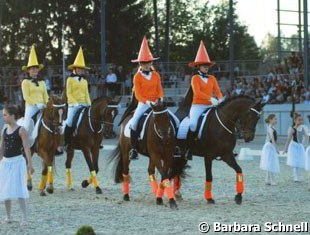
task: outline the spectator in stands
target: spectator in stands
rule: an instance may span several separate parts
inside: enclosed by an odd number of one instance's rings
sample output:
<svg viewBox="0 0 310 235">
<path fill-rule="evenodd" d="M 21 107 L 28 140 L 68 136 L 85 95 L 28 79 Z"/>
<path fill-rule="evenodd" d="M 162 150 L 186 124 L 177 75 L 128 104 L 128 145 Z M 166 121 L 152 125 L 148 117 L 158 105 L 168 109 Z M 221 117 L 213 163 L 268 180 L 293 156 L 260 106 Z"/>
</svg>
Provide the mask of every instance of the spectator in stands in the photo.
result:
<svg viewBox="0 0 310 235">
<path fill-rule="evenodd" d="M 108 93 L 107 95 L 112 97 L 115 96 L 117 80 L 117 77 L 115 73 L 114 72 L 112 67 L 111 66 L 108 70 L 108 75 L 107 73 L 106 79 L 107 93 Z"/>
</svg>

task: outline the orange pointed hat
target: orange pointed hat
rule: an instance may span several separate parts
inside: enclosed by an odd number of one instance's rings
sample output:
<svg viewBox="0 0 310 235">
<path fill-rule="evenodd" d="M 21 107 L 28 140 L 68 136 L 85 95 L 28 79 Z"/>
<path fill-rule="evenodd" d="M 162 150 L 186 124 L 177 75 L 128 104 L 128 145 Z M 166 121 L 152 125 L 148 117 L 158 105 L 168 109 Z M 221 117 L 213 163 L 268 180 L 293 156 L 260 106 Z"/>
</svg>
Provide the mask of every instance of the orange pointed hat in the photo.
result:
<svg viewBox="0 0 310 235">
<path fill-rule="evenodd" d="M 212 66 L 215 64 L 214 62 L 210 61 L 210 59 L 208 55 L 207 51 L 203 42 L 202 40 L 200 43 L 200 44 L 195 60 L 195 61 L 188 64 L 191 67 L 196 67 L 196 66 L 204 64 Z"/>
<path fill-rule="evenodd" d="M 146 40 L 146 36 L 143 37 L 145 38 L 143 38 L 139 53 L 138 58 L 134 60 L 130 60 L 133 62 L 148 62 L 153 61 L 158 59 L 160 58 L 154 58 L 149 48 L 147 38 Z"/>
</svg>

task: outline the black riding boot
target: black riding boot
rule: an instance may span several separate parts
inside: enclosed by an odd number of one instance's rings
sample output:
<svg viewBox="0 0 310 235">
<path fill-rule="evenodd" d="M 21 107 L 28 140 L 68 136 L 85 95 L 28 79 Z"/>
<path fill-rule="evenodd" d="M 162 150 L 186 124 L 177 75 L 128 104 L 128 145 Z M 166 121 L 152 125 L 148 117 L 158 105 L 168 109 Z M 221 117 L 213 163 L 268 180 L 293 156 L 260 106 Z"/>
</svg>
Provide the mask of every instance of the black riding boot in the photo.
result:
<svg viewBox="0 0 310 235">
<path fill-rule="evenodd" d="M 195 137 L 195 132 L 192 132 L 190 129 L 188 132 L 187 139 L 189 144 L 188 145 L 188 151 L 187 149 L 186 156 L 187 160 L 192 160 L 192 153 L 191 148 L 192 150 L 195 141 L 196 135 Z"/>
<path fill-rule="evenodd" d="M 72 135 L 71 137 L 73 130 L 73 128 L 71 127 L 67 126 L 65 127 L 64 136 L 64 143 L 65 149 L 68 149 L 68 146 L 71 145 L 72 141 Z"/>
<path fill-rule="evenodd" d="M 131 142 L 132 148 L 129 153 L 129 156 L 130 160 L 134 160 L 138 159 L 138 154 L 136 148 L 137 150 L 138 140 L 138 135 L 137 131 L 136 131 L 132 129 L 131 130 Z"/>
</svg>

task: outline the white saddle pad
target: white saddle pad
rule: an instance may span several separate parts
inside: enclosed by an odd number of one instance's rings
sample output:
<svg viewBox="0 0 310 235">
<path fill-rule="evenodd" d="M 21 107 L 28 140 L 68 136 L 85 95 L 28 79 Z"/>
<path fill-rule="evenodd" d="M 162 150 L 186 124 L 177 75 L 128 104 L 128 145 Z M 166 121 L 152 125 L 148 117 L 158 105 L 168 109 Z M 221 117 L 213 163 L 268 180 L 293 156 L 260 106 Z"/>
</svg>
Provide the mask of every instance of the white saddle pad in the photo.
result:
<svg viewBox="0 0 310 235">
<path fill-rule="evenodd" d="M 143 126 L 142 130 L 140 134 L 140 138 L 138 139 L 143 139 L 145 132 L 146 124 L 148 120 L 152 114 L 152 110 L 149 114 L 144 114 L 142 115 L 147 115 L 147 116 L 143 124 Z M 129 138 L 131 137 L 130 134 L 130 129 L 132 117 L 128 122 L 125 127 L 124 133 L 125 137 Z"/>
<path fill-rule="evenodd" d="M 188 132 L 189 128 L 190 120 L 188 116 L 187 115 L 182 121 L 179 126 L 177 137 L 179 139 L 186 139 L 187 137 Z M 198 138 L 200 139 L 201 137 L 204 125 L 207 119 L 207 117 L 211 110 L 211 107 L 205 114 L 201 114 L 204 116 L 201 124 L 199 128 Z"/>
</svg>

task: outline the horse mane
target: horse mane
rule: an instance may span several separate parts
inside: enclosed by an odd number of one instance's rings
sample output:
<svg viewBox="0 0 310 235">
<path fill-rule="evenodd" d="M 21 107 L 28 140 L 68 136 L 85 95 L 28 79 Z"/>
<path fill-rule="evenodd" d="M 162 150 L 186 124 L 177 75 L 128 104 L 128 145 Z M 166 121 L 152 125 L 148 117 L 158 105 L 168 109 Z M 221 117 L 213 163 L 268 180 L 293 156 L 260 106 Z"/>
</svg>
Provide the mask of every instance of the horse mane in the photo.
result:
<svg viewBox="0 0 310 235">
<path fill-rule="evenodd" d="M 236 96 L 232 96 L 226 99 L 216 107 L 220 107 L 219 108 L 224 106 L 228 103 L 230 103 L 230 102 L 240 98 L 248 99 L 254 101 L 255 101 L 255 99 L 247 95 L 240 95 Z"/>
</svg>

